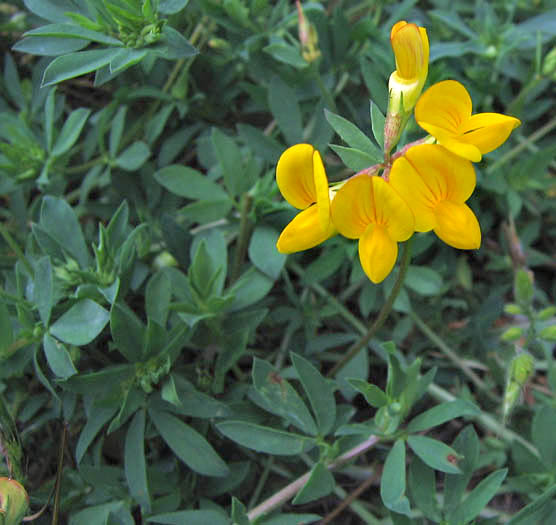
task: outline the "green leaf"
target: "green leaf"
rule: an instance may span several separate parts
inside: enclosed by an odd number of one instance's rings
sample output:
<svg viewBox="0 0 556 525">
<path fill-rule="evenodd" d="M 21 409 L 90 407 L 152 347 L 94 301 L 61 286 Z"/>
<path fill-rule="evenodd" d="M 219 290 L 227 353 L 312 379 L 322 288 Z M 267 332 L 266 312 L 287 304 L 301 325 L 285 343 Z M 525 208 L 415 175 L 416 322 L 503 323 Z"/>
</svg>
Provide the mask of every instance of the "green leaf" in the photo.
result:
<svg viewBox="0 0 556 525">
<path fill-rule="evenodd" d="M 319 462 L 311 469 L 309 480 L 305 483 L 292 502 L 294 504 L 304 504 L 328 495 L 335 489 L 335 481 L 333 476 L 329 470 L 325 467 L 323 463 Z"/>
<path fill-rule="evenodd" d="M 70 0 L 24 0 L 26 8 L 40 17 L 51 22 L 68 22 L 68 17 L 67 12 L 76 11 L 81 12 L 81 14 L 85 14 L 84 10 L 79 7 L 79 2 L 73 2 Z"/>
<path fill-rule="evenodd" d="M 268 92 L 268 99 L 270 110 L 286 140 L 287 143 L 294 144 L 301 142 L 303 139 L 303 132 L 300 108 L 295 91 L 289 86 L 278 76 L 273 76 L 270 82 Z"/>
<path fill-rule="evenodd" d="M 333 428 L 336 418 L 336 404 L 334 394 L 334 388 L 331 382 L 321 375 L 317 369 L 307 360 L 297 354 L 293 353 L 290 354 L 292 362 L 311 405 L 312 410 L 316 418 L 319 432 L 321 435 L 326 436 Z"/>
<path fill-rule="evenodd" d="M 370 103 L 370 110 L 372 129 L 374 137 L 379 146 L 383 148 L 384 137 L 384 133 L 385 117 L 380 110 L 376 104 L 371 100 Z"/>
<path fill-rule="evenodd" d="M 372 406 L 376 408 L 379 408 L 387 405 L 389 401 L 385 393 L 378 387 L 365 381 L 358 379 L 352 378 L 348 378 L 347 381 L 358 391 L 363 394 L 367 402 Z"/>
<path fill-rule="evenodd" d="M 459 459 L 457 452 L 447 445 L 437 440 L 425 436 L 417 435 L 413 435 L 408 437 L 407 441 L 412 450 L 428 465 L 433 469 L 452 474 L 458 474 L 462 471 L 453 463 L 449 460 L 455 461 Z"/>
<path fill-rule="evenodd" d="M 102 427 L 113 417 L 117 410 L 117 405 L 106 406 L 99 404 L 93 404 L 89 411 L 87 421 L 81 432 L 76 446 L 76 450 L 75 454 L 77 463 L 80 463 L 85 453 Z"/>
<path fill-rule="evenodd" d="M 163 45 L 154 49 L 155 52 L 167 60 L 173 60 L 187 58 L 198 54 L 198 50 L 190 44 L 186 38 L 179 32 L 168 25 L 165 25 L 162 31 L 163 37 Z M 151 46 L 150 51 L 154 50 Z"/>
<path fill-rule="evenodd" d="M 59 156 L 67 152 L 76 142 L 91 111 L 90 109 L 80 108 L 71 112 L 65 121 L 59 136 L 57 138 L 50 154 L 55 157 Z"/>
<path fill-rule="evenodd" d="M 62 199 L 47 195 L 43 198 L 40 215 L 40 227 L 64 249 L 68 253 L 77 260 L 82 269 L 86 269 L 89 263 L 89 254 L 80 225 L 74 211 L 68 203 Z"/>
<path fill-rule="evenodd" d="M 109 315 L 108 311 L 90 299 L 84 299 L 75 304 L 50 327 L 50 333 L 62 341 L 66 343 L 78 346 L 86 345 L 96 338 L 102 331 L 106 325 L 109 319 Z"/>
<path fill-rule="evenodd" d="M 0 302 L 0 357 L 4 357 L 4 352 L 10 347 L 13 342 L 13 330 L 10 313 L 7 306 L 4 302 Z"/>
<path fill-rule="evenodd" d="M 93 505 L 71 515 L 69 522 L 69 525 L 81 525 L 86 523 L 89 525 L 103 525 L 107 524 L 110 517 L 115 515 L 120 511 L 124 509 L 126 504 L 124 501 L 111 501 L 111 502 L 98 505 Z"/>
<path fill-rule="evenodd" d="M 279 514 L 266 519 L 260 525 L 307 525 L 321 519 L 321 516 L 314 514 L 304 514 L 289 513 L 285 514 Z"/>
<path fill-rule="evenodd" d="M 115 302 L 112 306 L 110 314 L 110 326 L 112 337 L 120 353 L 130 362 L 136 362 L 141 359 L 143 351 L 143 343 L 145 336 L 145 328 L 143 324 L 135 314 L 126 305 Z"/>
<path fill-rule="evenodd" d="M 480 413 L 480 409 L 470 402 L 466 400 L 460 399 L 443 403 L 432 408 L 416 416 L 408 425 L 407 430 L 410 434 L 420 432 L 441 424 L 452 419 L 464 416 L 476 416 Z"/>
<path fill-rule="evenodd" d="M 45 56 L 53 56 L 64 55 L 79 51 L 87 46 L 90 42 L 87 40 L 74 39 L 68 40 L 55 37 L 26 37 L 16 43 L 12 48 L 12 50 L 32 55 Z"/>
<path fill-rule="evenodd" d="M 154 523 L 166 525 L 209 525 L 230 525 L 230 519 L 217 510 L 186 510 L 182 511 L 171 512 L 150 516 L 145 520 L 150 523 Z"/>
<path fill-rule="evenodd" d="M 448 522 L 459 523 L 469 523 L 477 516 L 494 496 L 502 484 L 507 475 L 508 469 L 500 469 L 492 473 L 481 481 L 471 492 L 463 502 L 459 505 L 451 516 Z"/>
<path fill-rule="evenodd" d="M 279 374 L 274 367 L 267 362 L 259 358 L 255 358 L 252 371 L 253 381 L 254 386 L 258 393 L 264 398 L 265 404 L 264 408 L 269 411 L 284 418 L 299 429 L 307 434 L 314 435 L 318 433 L 314 420 L 305 404 L 299 395 L 291 385 L 284 379 Z"/>
<path fill-rule="evenodd" d="M 68 23 L 57 23 L 55 24 L 48 24 L 26 32 L 22 35 L 25 37 L 55 37 L 67 39 L 81 39 L 101 43 L 110 46 L 123 46 L 123 43 L 117 39 L 100 32 L 87 29 L 80 25 Z"/>
<path fill-rule="evenodd" d="M 43 74 L 42 87 L 55 84 L 90 72 L 98 69 L 106 65 L 120 52 L 120 48 L 108 48 L 106 49 L 99 49 L 70 53 L 56 58 L 48 65 Z"/>
<path fill-rule="evenodd" d="M 229 474 L 229 469 L 205 438 L 195 430 L 176 417 L 166 412 L 153 410 L 149 410 L 149 414 L 160 435 L 176 455 L 187 465 L 194 471 L 207 476 L 225 476 Z"/>
<path fill-rule="evenodd" d="M 250 525 L 250 521 L 247 515 L 247 511 L 245 505 L 238 500 L 235 496 L 232 496 L 232 502 L 231 517 L 234 525 Z"/>
<path fill-rule="evenodd" d="M 247 124 L 239 123 L 237 126 L 238 133 L 249 148 L 252 151 L 261 158 L 273 164 L 277 162 L 283 150 L 283 148 L 279 142 L 270 136 L 265 135 L 262 131 L 255 127 Z"/>
<path fill-rule="evenodd" d="M 211 138 L 214 152 L 222 170 L 225 185 L 230 195 L 235 196 L 249 189 L 245 184 L 245 174 L 243 170 L 243 160 L 241 152 L 235 141 L 217 128 L 213 128 Z"/>
<path fill-rule="evenodd" d="M 414 503 L 423 513 L 428 519 L 439 522 L 439 517 L 438 503 L 436 499 L 436 483 L 434 471 L 417 457 L 411 461 L 409 469 L 409 489 Z"/>
<path fill-rule="evenodd" d="M 165 167 L 155 172 L 154 176 L 157 182 L 173 194 L 191 199 L 210 200 L 227 200 L 228 196 L 221 186 L 211 180 L 206 176 L 191 168 L 174 164 Z"/>
<path fill-rule="evenodd" d="M 44 256 L 38 260 L 35 270 L 34 289 L 34 298 L 41 320 L 45 327 L 47 327 L 49 323 L 52 308 L 54 303 L 53 290 L 53 276 L 51 262 L 49 256 Z"/>
<path fill-rule="evenodd" d="M 233 441 L 245 447 L 260 452 L 276 455 L 296 455 L 311 448 L 314 444 L 314 440 L 305 436 L 241 421 L 227 421 L 215 425 L 220 432 Z"/>
<path fill-rule="evenodd" d="M 166 325 L 172 293 L 172 285 L 169 276 L 164 270 L 160 270 L 153 275 L 148 281 L 145 292 L 145 303 L 147 315 L 147 319 L 156 321 L 162 326 Z"/>
<path fill-rule="evenodd" d="M 149 157 L 151 153 L 147 144 L 141 141 L 136 141 L 124 150 L 115 160 L 117 166 L 127 171 L 135 171 L 143 165 Z"/>
<path fill-rule="evenodd" d="M 262 225 L 256 228 L 252 235 L 249 243 L 248 252 L 249 258 L 254 265 L 261 271 L 274 280 L 278 278 L 287 258 L 286 254 L 278 252 L 276 245 L 279 235 L 277 231 L 270 227 Z"/>
<path fill-rule="evenodd" d="M 425 296 L 430 296 L 437 295 L 442 290 L 443 282 L 441 275 L 436 271 L 428 267 L 425 267 L 410 265 L 406 277 L 405 284 L 414 291 L 419 294 Z"/>
<path fill-rule="evenodd" d="M 302 57 L 298 48 L 283 42 L 276 42 L 278 43 L 273 43 L 263 48 L 263 51 L 267 53 L 278 61 L 292 66 L 298 69 L 302 69 L 308 67 L 308 62 Z"/>
<path fill-rule="evenodd" d="M 540 496 L 523 508 L 508 521 L 506 525 L 527 525 L 531 524 L 530 517 L 537 513 L 539 511 L 546 505 L 551 502 L 556 495 L 556 485 L 553 485 Z"/>
<path fill-rule="evenodd" d="M 333 144 L 330 144 L 331 149 L 339 155 L 345 165 L 350 169 L 357 172 L 370 167 L 380 162 L 380 158 L 372 156 L 365 152 L 355 149 Z"/>
<path fill-rule="evenodd" d="M 409 516 L 410 516 L 410 509 L 409 502 L 405 494 L 406 488 L 405 444 L 403 440 L 398 439 L 388 454 L 384 466 L 381 479 L 380 490 L 381 498 L 385 506 L 392 511 Z"/>
<path fill-rule="evenodd" d="M 148 49 L 130 49 L 126 48 L 120 50 L 111 60 L 109 64 L 109 73 L 114 76 L 128 68 L 142 61 L 148 53 Z"/>
<path fill-rule="evenodd" d="M 234 296 L 234 300 L 229 310 L 234 311 L 243 309 L 255 303 L 265 297 L 273 286 L 275 281 L 262 272 L 252 266 L 245 272 L 241 276 L 233 285 L 230 291 Z"/>
<path fill-rule="evenodd" d="M 146 468 L 145 453 L 144 449 L 145 445 L 144 435 L 145 429 L 145 410 L 138 410 L 135 415 L 128 428 L 126 435 L 124 447 L 124 467 L 126 479 L 130 494 L 141 506 L 144 512 L 148 513 L 150 510 L 150 499 Z"/>
<path fill-rule="evenodd" d="M 135 376 L 135 366 L 126 364 L 124 365 L 115 365 L 107 367 L 98 372 L 75 375 L 61 384 L 70 391 L 82 394 L 98 396 L 105 396 L 112 391 L 121 391 L 121 385 Z"/>
<path fill-rule="evenodd" d="M 369 157 L 381 159 L 383 155 L 382 153 L 366 134 L 361 131 L 356 125 L 344 118 L 330 111 L 325 109 L 325 115 L 328 122 L 340 137 L 352 148 L 367 154 Z"/>
<path fill-rule="evenodd" d="M 49 366 L 55 375 L 63 379 L 66 379 L 77 373 L 77 372 L 70 356 L 64 345 L 45 333 L 43 337 L 43 346 L 46 358 Z"/>
<path fill-rule="evenodd" d="M 556 467 L 556 448 L 554 442 L 554 431 L 556 428 L 556 408 L 547 404 L 543 404 L 534 416 L 532 426 L 532 439 L 540 454 L 544 464 L 550 469 Z"/>
<path fill-rule="evenodd" d="M 186 7 L 189 1 L 190 0 L 160 0 L 158 9 L 159 13 L 168 15 L 177 13 Z"/>
<path fill-rule="evenodd" d="M 128 107 L 122 104 L 119 108 L 111 122 L 109 140 L 109 153 L 112 158 L 116 155 L 119 148 L 125 124 L 125 121 Z"/>
</svg>

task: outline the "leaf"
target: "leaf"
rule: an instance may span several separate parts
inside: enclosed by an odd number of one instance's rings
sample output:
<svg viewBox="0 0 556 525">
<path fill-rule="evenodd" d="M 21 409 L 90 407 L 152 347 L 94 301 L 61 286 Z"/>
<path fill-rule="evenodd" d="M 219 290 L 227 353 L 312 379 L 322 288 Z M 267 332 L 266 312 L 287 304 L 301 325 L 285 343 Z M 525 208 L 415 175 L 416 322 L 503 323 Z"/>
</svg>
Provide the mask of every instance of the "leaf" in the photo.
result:
<svg viewBox="0 0 556 525">
<path fill-rule="evenodd" d="M 540 496 L 523 508 L 508 521 L 506 525 L 528 525 L 531 523 L 530 518 L 532 516 L 542 509 L 546 504 L 552 502 L 554 497 L 556 496 L 556 485 L 553 485 Z"/>
<path fill-rule="evenodd" d="M 243 309 L 255 303 L 265 297 L 273 286 L 275 281 L 262 272 L 255 268 L 251 267 L 241 275 L 239 279 L 234 283 L 230 291 L 234 296 L 234 300 L 229 310 L 234 311 Z"/>
<path fill-rule="evenodd" d="M 45 56 L 53 56 L 64 55 L 79 51 L 89 45 L 90 41 L 87 40 L 75 39 L 68 40 L 55 37 L 26 37 L 16 43 L 12 48 L 15 51 L 32 55 Z"/>
<path fill-rule="evenodd" d="M 383 148 L 384 137 L 384 133 L 385 117 L 380 110 L 376 104 L 371 100 L 370 103 L 370 109 L 372 129 L 374 138 L 381 148 Z"/>
<path fill-rule="evenodd" d="M 225 134 L 217 128 L 213 128 L 211 138 L 214 152 L 222 170 L 225 185 L 230 195 L 236 196 L 248 189 L 245 183 L 245 173 L 242 168 L 243 166 L 243 161 L 240 149 L 232 138 Z"/>
<path fill-rule="evenodd" d="M 13 330 L 10 313 L 7 306 L 4 302 L 0 302 L 0 357 L 4 357 L 4 352 L 10 347 L 13 342 Z"/>
<path fill-rule="evenodd" d="M 443 286 L 443 281 L 441 275 L 436 271 L 431 268 L 418 266 L 410 265 L 406 277 L 405 284 L 414 291 L 419 294 L 425 296 L 430 296 L 437 295 L 441 290 Z"/>
<path fill-rule="evenodd" d="M 78 138 L 86 121 L 90 114 L 91 109 L 80 108 L 71 112 L 65 121 L 61 131 L 55 142 L 51 155 L 55 157 L 59 156 L 67 152 L 74 145 Z"/>
<path fill-rule="evenodd" d="M 259 358 L 255 358 L 252 371 L 253 383 L 256 390 L 264 400 L 264 408 L 269 411 L 284 418 L 303 432 L 313 435 L 317 435 L 317 429 L 314 420 L 304 402 L 296 391 L 285 379 L 280 376 L 278 371 L 271 365 L 267 362 Z"/>
<path fill-rule="evenodd" d="M 367 154 L 369 157 L 381 159 L 382 157 L 382 153 L 366 134 L 361 131 L 356 125 L 344 118 L 330 111 L 325 109 L 325 115 L 328 122 L 340 137 L 352 148 Z"/>
<path fill-rule="evenodd" d="M 26 32 L 22 35 L 25 37 L 56 37 L 64 39 L 82 39 L 105 44 L 109 46 L 123 46 L 123 43 L 115 38 L 100 32 L 87 29 L 80 25 L 68 23 L 56 23 L 54 24 L 48 24 Z"/>
<path fill-rule="evenodd" d="M 268 92 L 268 99 L 270 110 L 286 140 L 287 143 L 294 144 L 301 142 L 303 138 L 303 132 L 300 108 L 295 91 L 289 86 L 278 76 L 273 76 L 270 81 Z"/>
<path fill-rule="evenodd" d="M 135 415 L 128 428 L 126 435 L 124 447 L 124 466 L 125 474 L 130 494 L 141 506 L 147 514 L 150 510 L 150 499 L 146 468 L 144 444 L 145 420 L 145 410 L 138 410 Z"/>
<path fill-rule="evenodd" d="M 112 337 L 120 353 L 130 362 L 136 362 L 141 359 L 143 351 L 143 343 L 145 336 L 145 328 L 143 324 L 135 314 L 126 305 L 115 302 L 112 306 L 110 314 L 110 326 Z"/>
<path fill-rule="evenodd" d="M 210 200 L 227 200 L 228 196 L 221 186 L 192 168 L 174 164 L 165 167 L 155 172 L 154 176 L 158 183 L 160 184 L 173 194 L 191 199 Z"/>
<path fill-rule="evenodd" d="M 380 408 L 387 405 L 389 401 L 387 396 L 380 388 L 375 385 L 371 384 L 366 381 L 354 378 L 348 378 L 347 381 L 358 391 L 363 394 L 367 402 L 372 406 L 376 408 Z"/>
<path fill-rule="evenodd" d="M 145 292 L 145 303 L 147 315 L 147 319 L 156 321 L 162 326 L 166 325 L 172 293 L 172 287 L 170 279 L 167 273 L 162 269 L 155 273 L 148 281 Z"/>
<path fill-rule="evenodd" d="M 151 154 L 150 150 L 147 144 L 141 141 L 136 141 L 124 150 L 115 160 L 117 166 L 127 171 L 136 171 L 144 164 Z"/>
<path fill-rule="evenodd" d="M 55 84 L 65 80 L 89 73 L 106 65 L 120 52 L 120 48 L 108 48 L 106 49 L 99 49 L 70 53 L 56 58 L 48 65 L 43 74 L 42 87 Z"/>
<path fill-rule="evenodd" d="M 47 327 L 49 323 L 52 308 L 54 303 L 53 290 L 53 278 L 51 262 L 49 256 L 44 256 L 38 260 L 35 270 L 34 289 L 34 298 L 41 320 L 45 327 Z"/>
<path fill-rule="evenodd" d="M 554 429 L 556 429 L 556 408 L 544 403 L 534 416 L 532 426 L 532 439 L 540 454 L 544 464 L 550 469 L 556 467 L 556 448 L 554 444 Z"/>
<path fill-rule="evenodd" d="M 109 315 L 108 311 L 90 299 L 84 299 L 75 304 L 50 327 L 50 333 L 65 343 L 72 344 L 78 346 L 86 345 L 96 338 L 102 331 L 106 325 L 109 319 Z"/>
<path fill-rule="evenodd" d="M 332 144 L 330 144 L 331 149 L 339 155 L 345 165 L 350 169 L 357 172 L 370 167 L 380 162 L 380 158 L 372 156 L 367 153 L 360 150 Z"/>
<path fill-rule="evenodd" d="M 133 49 L 123 48 L 111 60 L 109 64 L 109 71 L 110 75 L 115 75 L 140 62 L 148 53 L 148 49 Z"/>
<path fill-rule="evenodd" d="M 226 421 L 215 425 L 220 432 L 233 441 L 245 447 L 260 452 L 276 455 L 296 455 L 311 448 L 314 444 L 314 440 L 305 436 L 271 428 L 244 421 Z"/>
<path fill-rule="evenodd" d="M 77 373 L 77 372 L 70 356 L 64 345 L 45 333 L 43 337 L 43 346 L 46 358 L 49 366 L 55 375 L 63 379 L 66 379 Z"/>
<path fill-rule="evenodd" d="M 232 502 L 231 517 L 234 525 L 250 525 L 250 521 L 247 515 L 247 510 L 244 504 L 234 496 L 232 496 Z"/>
<path fill-rule="evenodd" d="M 434 470 L 432 469 L 417 457 L 412 460 L 409 469 L 409 489 L 414 503 L 423 513 L 428 519 L 439 522 L 439 517 L 438 503 L 436 499 L 436 483 Z"/>
<path fill-rule="evenodd" d="M 409 516 L 410 516 L 410 509 L 409 502 L 405 494 L 406 486 L 405 446 L 403 439 L 398 439 L 388 454 L 384 466 L 381 479 L 380 490 L 381 498 L 385 506 L 392 511 Z"/>
<path fill-rule="evenodd" d="M 188 5 L 189 0 L 160 0 L 158 9 L 159 13 L 164 14 L 170 15 L 171 14 L 175 14 L 184 9 Z"/>
<path fill-rule="evenodd" d="M 42 18 L 52 22 L 67 22 L 68 18 L 67 13 L 74 11 L 80 12 L 80 14 L 87 14 L 79 6 L 77 2 L 73 2 L 70 0 L 24 0 L 25 6 L 32 12 Z"/>
<path fill-rule="evenodd" d="M 225 525 L 230 525 L 230 520 L 220 512 L 215 510 L 185 510 L 154 515 L 146 518 L 146 522 L 168 525 Z"/>
<path fill-rule="evenodd" d="M 331 382 L 321 375 L 317 369 L 307 360 L 297 354 L 293 353 L 290 354 L 292 362 L 311 405 L 312 410 L 316 418 L 319 432 L 321 435 L 326 436 L 333 428 L 336 418 L 336 403 L 334 395 L 334 389 Z"/>
<path fill-rule="evenodd" d="M 41 207 L 39 225 L 51 237 L 66 251 L 77 260 L 82 269 L 87 268 L 89 261 L 89 254 L 80 225 L 74 211 L 71 207 L 65 200 L 55 197 L 46 195 L 43 199 Z"/>
<path fill-rule="evenodd" d="M 312 469 L 308 480 L 300 490 L 292 502 L 294 504 L 304 504 L 328 495 L 335 489 L 335 481 L 333 476 L 330 471 L 326 468 L 322 462 L 318 462 Z"/>
<path fill-rule="evenodd" d="M 176 455 L 187 465 L 194 471 L 207 476 L 228 476 L 229 470 L 224 462 L 204 437 L 195 430 L 176 417 L 166 412 L 153 410 L 149 410 L 149 414 L 160 435 Z"/>
<path fill-rule="evenodd" d="M 76 450 L 75 454 L 77 463 L 80 463 L 86 451 L 102 427 L 113 417 L 117 410 L 117 405 L 106 406 L 93 404 L 90 409 L 87 421 L 81 432 L 76 446 Z"/>
<path fill-rule="evenodd" d="M 321 516 L 314 514 L 304 514 L 288 513 L 286 514 L 281 514 L 275 515 L 269 518 L 264 520 L 261 525 L 307 525 L 321 519 Z"/>
<path fill-rule="evenodd" d="M 453 463 L 450 460 L 454 461 L 459 459 L 457 452 L 447 445 L 437 440 L 425 436 L 417 435 L 413 435 L 408 437 L 407 441 L 412 450 L 428 465 L 433 469 L 452 474 L 458 474 L 462 471 Z"/>
<path fill-rule="evenodd" d="M 308 67 L 308 62 L 302 57 L 298 48 L 283 42 L 275 42 L 263 48 L 263 51 L 271 56 L 278 61 L 292 66 L 298 69 L 302 69 Z"/>
<path fill-rule="evenodd" d="M 279 235 L 277 231 L 270 227 L 262 225 L 257 227 L 253 233 L 249 242 L 248 253 L 250 261 L 261 271 L 274 280 L 278 278 L 287 258 L 286 254 L 278 252 L 276 245 Z"/>
<path fill-rule="evenodd" d="M 416 416 L 409 424 L 407 428 L 407 432 L 414 433 L 424 431 L 441 424 L 452 419 L 464 416 L 476 416 L 480 413 L 480 409 L 470 402 L 466 400 L 459 399 L 452 401 L 443 403 L 432 408 Z"/>
<path fill-rule="evenodd" d="M 507 475 L 508 469 L 499 469 L 485 478 L 476 486 L 462 503 L 456 508 L 449 521 L 455 523 L 469 523 L 477 516 L 494 496 L 502 484 Z"/>
</svg>

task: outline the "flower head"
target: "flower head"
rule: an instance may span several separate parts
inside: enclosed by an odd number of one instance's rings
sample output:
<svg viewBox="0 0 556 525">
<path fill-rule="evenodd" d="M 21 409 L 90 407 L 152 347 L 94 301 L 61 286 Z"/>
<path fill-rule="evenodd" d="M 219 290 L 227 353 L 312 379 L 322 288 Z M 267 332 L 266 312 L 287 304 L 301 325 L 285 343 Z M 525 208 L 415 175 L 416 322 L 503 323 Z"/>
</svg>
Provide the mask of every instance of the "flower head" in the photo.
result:
<svg viewBox="0 0 556 525">
<path fill-rule="evenodd" d="M 377 176 L 359 175 L 347 181 L 337 193 L 332 203 L 332 218 L 339 232 L 347 238 L 359 238 L 359 257 L 364 271 L 372 282 L 379 283 L 390 273 L 396 261 L 398 250 L 397 243 L 408 239 L 414 231 L 414 219 L 412 211 L 396 191 L 383 179 Z"/>
<path fill-rule="evenodd" d="M 472 163 L 456 155 L 439 145 L 422 144 L 409 149 L 406 154 L 395 161 L 390 172 L 390 183 L 411 207 L 415 217 L 415 230 L 422 232 L 433 230 L 441 240 L 457 249 L 476 249 L 480 247 L 481 239 L 480 226 L 473 212 L 465 203 L 472 193 L 476 184 L 476 177 Z"/>
<path fill-rule="evenodd" d="M 276 178 L 279 189 L 286 201 L 296 208 L 303 210 L 290 222 L 282 232 L 277 242 L 277 250 L 283 253 L 291 253 L 311 248 L 323 242 L 336 233 L 330 217 L 330 197 L 328 183 L 325 170 L 319 153 L 311 144 L 298 144 L 288 148 L 281 156 L 276 167 Z"/>
<path fill-rule="evenodd" d="M 427 77 L 429 56 L 429 44 L 426 29 L 405 21 L 399 21 L 392 28 L 390 38 L 396 61 L 396 70 L 391 75 L 389 81 L 390 96 L 400 112 L 408 112 L 414 107 Z"/>
<path fill-rule="evenodd" d="M 452 80 L 447 80 L 433 85 L 420 97 L 415 109 L 415 118 L 420 126 L 436 138 L 437 142 L 454 153 L 462 157 L 475 162 L 480 162 L 482 155 L 499 147 L 509 136 L 512 130 L 521 124 L 520 119 L 497 113 L 480 113 L 472 115 L 472 101 L 465 87 L 459 82 Z"/>
</svg>

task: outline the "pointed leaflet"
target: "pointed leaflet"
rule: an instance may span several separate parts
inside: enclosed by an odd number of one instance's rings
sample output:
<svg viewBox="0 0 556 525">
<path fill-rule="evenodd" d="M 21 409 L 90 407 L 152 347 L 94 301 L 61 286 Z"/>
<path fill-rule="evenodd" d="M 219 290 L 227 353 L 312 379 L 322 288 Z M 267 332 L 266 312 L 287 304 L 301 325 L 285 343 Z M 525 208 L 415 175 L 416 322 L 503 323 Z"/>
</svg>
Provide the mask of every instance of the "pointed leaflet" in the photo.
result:
<svg viewBox="0 0 556 525">
<path fill-rule="evenodd" d="M 386 507 L 392 511 L 410 516 L 410 509 L 409 502 L 405 494 L 406 486 L 405 446 L 404 440 L 398 439 L 388 454 L 385 462 L 381 480 L 380 491 L 382 500 Z"/>
</svg>

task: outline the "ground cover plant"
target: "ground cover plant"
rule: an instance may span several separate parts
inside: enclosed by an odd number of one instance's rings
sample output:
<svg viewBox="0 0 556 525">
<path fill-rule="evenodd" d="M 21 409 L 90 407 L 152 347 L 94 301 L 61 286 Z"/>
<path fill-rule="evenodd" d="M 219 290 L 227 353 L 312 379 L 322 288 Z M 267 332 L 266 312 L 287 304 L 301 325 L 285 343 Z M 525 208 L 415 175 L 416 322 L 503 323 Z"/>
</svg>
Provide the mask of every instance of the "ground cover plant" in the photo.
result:
<svg viewBox="0 0 556 525">
<path fill-rule="evenodd" d="M 3 64 L 0 79 L 0 326 L 0 523 L 79 524 L 291 525 L 302 523 L 535 524 L 556 521 L 556 304 L 556 87 L 556 6 L 552 1 L 365 1 L 297 2 L 258 0 L 25 0 L 0 3 Z"/>
</svg>

